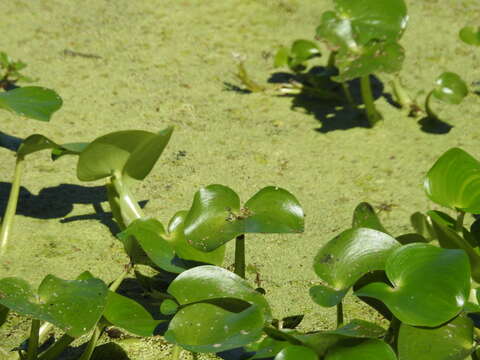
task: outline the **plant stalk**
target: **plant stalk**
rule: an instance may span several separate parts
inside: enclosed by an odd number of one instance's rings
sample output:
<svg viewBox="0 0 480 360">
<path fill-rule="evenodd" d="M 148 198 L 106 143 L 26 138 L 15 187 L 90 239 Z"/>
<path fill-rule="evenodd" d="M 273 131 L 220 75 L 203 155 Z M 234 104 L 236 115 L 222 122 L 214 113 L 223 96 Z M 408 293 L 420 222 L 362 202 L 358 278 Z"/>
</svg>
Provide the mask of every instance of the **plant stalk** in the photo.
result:
<svg viewBox="0 0 480 360">
<path fill-rule="evenodd" d="M 392 86 L 392 91 L 394 96 L 394 100 L 403 108 L 410 109 L 414 103 L 411 99 L 401 83 L 400 79 L 396 76 L 393 76 L 390 82 L 391 88 Z"/>
<path fill-rule="evenodd" d="M 37 358 L 38 352 L 39 338 L 40 320 L 34 319 L 32 319 L 31 327 L 30 336 L 28 343 L 28 347 L 27 351 L 26 360 L 36 360 Z"/>
<path fill-rule="evenodd" d="M 245 235 L 243 234 L 238 236 L 237 236 L 235 240 L 235 274 L 243 278 L 245 278 Z"/>
<path fill-rule="evenodd" d="M 355 103 L 352 96 L 348 85 L 346 82 L 342 82 L 341 84 L 342 88 L 343 91 L 348 104 L 351 108 L 355 107 Z"/>
<path fill-rule="evenodd" d="M 142 210 L 124 182 L 121 173 L 115 172 L 111 178 L 111 182 L 118 196 L 118 206 L 120 210 L 122 219 L 125 226 L 127 226 L 135 220 L 144 217 L 143 211 Z"/>
<path fill-rule="evenodd" d="M 378 121 L 382 120 L 382 116 L 377 110 L 375 106 L 371 86 L 370 79 L 369 75 L 360 77 L 361 92 L 362 98 L 365 105 L 365 110 L 368 120 L 370 127 L 373 127 Z"/>
<path fill-rule="evenodd" d="M 336 306 L 337 314 L 337 328 L 340 328 L 344 323 L 343 303 L 342 301 Z"/>
<path fill-rule="evenodd" d="M 21 178 L 24 166 L 24 156 L 17 156 L 11 190 L 9 196 L 7 207 L 4 215 L 0 233 L 0 256 L 4 255 L 6 251 L 8 244 L 8 240 L 10 232 L 13 222 L 17 206 L 19 194 Z"/>
<path fill-rule="evenodd" d="M 335 51 L 331 51 L 329 55 L 329 57 L 327 63 L 327 67 L 335 67 L 336 62 L 336 58 L 337 52 Z"/>
<path fill-rule="evenodd" d="M 430 100 L 433 94 L 433 89 L 427 96 L 425 100 L 425 110 L 427 114 L 427 118 L 432 121 L 439 120 L 439 118 L 435 112 L 431 109 L 430 104 Z"/>
<path fill-rule="evenodd" d="M 75 339 L 75 338 L 70 336 L 66 334 L 65 334 L 59 339 L 51 346 L 44 352 L 39 356 L 38 360 L 56 360 L 61 354 Z"/>
<path fill-rule="evenodd" d="M 459 233 L 461 233 L 463 229 L 463 225 L 465 214 L 465 212 L 461 210 L 457 209 L 457 217 L 455 225 L 455 231 Z"/>
<path fill-rule="evenodd" d="M 98 340 L 100 336 L 103 329 L 103 327 L 98 324 L 97 324 L 91 337 L 89 342 L 88 343 L 86 348 L 79 360 L 89 360 L 91 357 L 96 346 Z"/>
</svg>

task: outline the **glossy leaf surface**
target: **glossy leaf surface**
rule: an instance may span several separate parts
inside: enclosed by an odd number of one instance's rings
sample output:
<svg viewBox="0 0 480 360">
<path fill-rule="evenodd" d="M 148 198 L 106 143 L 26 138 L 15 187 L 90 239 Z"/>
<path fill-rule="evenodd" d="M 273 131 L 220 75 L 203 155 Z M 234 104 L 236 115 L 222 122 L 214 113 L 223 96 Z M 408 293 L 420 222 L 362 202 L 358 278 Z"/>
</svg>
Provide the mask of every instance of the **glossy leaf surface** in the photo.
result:
<svg viewBox="0 0 480 360">
<path fill-rule="evenodd" d="M 415 327 L 404 324 L 401 325 L 398 340 L 398 356 L 399 360 L 462 360 L 467 358 L 473 350 L 474 343 L 473 338 L 473 322 L 465 314 L 461 314 L 452 321 L 437 328 L 425 328 Z"/>
<path fill-rule="evenodd" d="M 153 336 L 155 333 L 155 329 L 162 320 L 154 320 L 149 312 L 145 308 L 135 301 L 129 298 L 113 292 L 109 291 L 106 305 L 103 316 L 112 324 L 129 332 L 141 336 Z"/>
<path fill-rule="evenodd" d="M 174 263 L 175 253 L 173 248 L 170 243 L 166 240 L 165 231 L 162 224 L 154 218 L 142 218 L 134 221 L 122 232 L 122 236 L 127 237 L 133 237 L 138 243 L 151 261 L 162 269 L 171 272 L 178 273 L 182 272 L 184 268 Z"/>
<path fill-rule="evenodd" d="M 275 357 L 274 360 L 296 360 L 300 359 L 305 360 L 317 360 L 318 358 L 316 353 L 308 347 L 296 345 L 290 345 L 281 350 Z"/>
<path fill-rule="evenodd" d="M 388 232 L 382 225 L 374 208 L 368 203 L 364 202 L 358 204 L 354 210 L 352 224 L 352 228 L 367 228 L 376 230 L 388 234 Z"/>
<path fill-rule="evenodd" d="M 321 54 L 317 44 L 315 42 L 307 40 L 297 40 L 293 42 L 290 50 L 287 62 L 290 68 L 294 69 L 304 64 L 308 60 L 314 57 L 320 56 Z"/>
<path fill-rule="evenodd" d="M 0 92 L 0 108 L 11 111 L 21 116 L 42 121 L 49 121 L 53 113 L 61 108 L 63 102 L 59 95 L 53 90 L 41 87 L 33 86 L 25 87 L 17 88 L 13 90 L 5 92 Z"/>
<path fill-rule="evenodd" d="M 345 231 L 330 241 L 320 249 L 314 260 L 314 270 L 319 277 L 328 284 L 328 287 L 322 286 L 311 287 L 310 294 L 314 301 L 322 306 L 333 306 L 339 303 L 345 294 L 352 285 L 366 273 L 376 270 L 383 270 L 388 256 L 401 245 L 392 237 L 376 230 L 365 228 L 359 228 L 355 229 L 350 229 Z"/>
<path fill-rule="evenodd" d="M 25 280 L 17 278 L 5 278 L 0 280 L 0 304 L 1 304 L 22 315 L 49 322 L 62 329 L 72 337 L 78 337 L 86 333 L 96 324 L 103 312 L 106 303 L 107 293 L 107 287 L 101 280 L 93 278 L 82 280 L 63 280 L 49 274 L 39 286 L 38 292 L 34 291 Z"/>
<path fill-rule="evenodd" d="M 439 158 L 428 172 L 424 182 L 424 188 L 429 198 L 433 201 L 440 205 L 473 213 L 480 213 L 480 162 L 463 150 L 459 148 L 451 148 Z"/>
<path fill-rule="evenodd" d="M 76 143 L 70 143 L 62 144 L 60 147 L 52 149 L 52 153 L 51 154 L 52 160 L 56 160 L 61 157 L 65 155 L 78 155 L 90 144 L 86 142 L 78 142 Z"/>
<path fill-rule="evenodd" d="M 394 251 L 388 259 L 385 270 L 389 280 L 393 284 L 393 288 L 384 283 L 371 283 L 355 292 L 356 296 L 368 296 L 381 300 L 398 319 L 407 324 L 415 326 L 427 326 L 431 327 L 438 326 L 458 315 L 467 301 L 470 290 L 470 267 L 467 255 L 463 250 L 443 249 L 428 244 L 416 243 L 404 246 Z"/>
<path fill-rule="evenodd" d="M 461 103 L 464 98 L 468 95 L 468 88 L 465 82 L 458 74 L 450 72 L 445 72 L 436 79 L 435 83 L 435 87 L 432 93 L 436 98 L 444 102 L 452 104 L 457 104 Z"/>
<path fill-rule="evenodd" d="M 179 211 L 173 216 L 168 225 L 169 239 L 178 257 L 187 260 L 208 264 L 216 265 L 218 266 L 222 265 L 225 255 L 225 246 L 222 246 L 210 252 L 205 252 L 195 248 L 187 242 L 184 233 L 184 227 L 185 219 L 187 215 L 188 211 Z"/>
<path fill-rule="evenodd" d="M 170 342 L 181 345 L 185 349 L 196 352 L 217 352 L 237 348 L 250 343 L 258 339 L 261 335 L 265 320 L 263 312 L 258 306 L 254 305 L 238 313 L 228 311 L 223 308 L 217 306 L 209 303 L 198 303 L 182 308 L 173 318 L 165 335 L 165 339 Z"/>
<path fill-rule="evenodd" d="M 185 221 L 185 235 L 188 242 L 198 249 L 204 251 L 212 251 L 239 235 L 247 233 L 297 233 L 303 231 L 304 223 L 304 216 L 303 211 L 297 199 L 286 190 L 271 186 L 262 189 L 247 201 L 244 208 L 240 208 L 240 200 L 237 194 L 229 188 L 221 185 L 210 185 L 199 190 L 195 195 L 193 203 Z"/>
<path fill-rule="evenodd" d="M 462 28 L 459 33 L 459 36 L 462 41 L 470 45 L 479 46 L 480 46 L 480 30 L 479 28 L 471 27 L 467 26 L 467 27 Z"/>
<path fill-rule="evenodd" d="M 391 347 L 381 340 L 371 339 L 356 345 L 350 346 L 344 345 L 335 347 L 327 353 L 325 360 L 397 360 L 397 357 Z"/>
</svg>

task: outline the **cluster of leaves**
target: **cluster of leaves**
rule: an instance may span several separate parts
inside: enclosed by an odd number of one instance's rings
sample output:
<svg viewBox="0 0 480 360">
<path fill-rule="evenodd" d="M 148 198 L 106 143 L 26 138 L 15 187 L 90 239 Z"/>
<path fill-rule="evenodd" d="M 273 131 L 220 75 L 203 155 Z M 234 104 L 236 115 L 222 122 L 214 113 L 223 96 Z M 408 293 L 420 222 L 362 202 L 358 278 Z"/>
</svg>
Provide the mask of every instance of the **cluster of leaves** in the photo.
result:
<svg viewBox="0 0 480 360">
<path fill-rule="evenodd" d="M 435 88 L 426 95 L 424 110 L 412 100 L 401 84 L 398 76 L 405 58 L 405 51 L 399 42 L 406 28 L 408 21 L 407 7 L 404 0 L 360 0 L 356 1 L 342 0 L 333 0 L 334 10 L 323 12 L 319 26 L 316 30 L 316 39 L 320 41 L 329 55 L 325 65 L 315 60 L 323 55 L 320 43 L 303 39 L 294 41 L 290 47 L 281 47 L 277 52 L 274 59 L 274 67 L 288 67 L 293 74 L 288 83 L 281 84 L 276 93 L 291 95 L 305 95 L 325 101 L 343 102 L 352 107 L 358 107 L 350 91 L 355 87 L 353 80 L 359 79 L 361 97 L 370 126 L 374 126 L 382 117 L 375 106 L 370 80 L 371 76 L 381 73 L 391 74 L 392 92 L 395 100 L 399 106 L 408 110 L 411 117 L 423 112 L 431 123 L 441 121 L 431 107 L 431 97 L 449 104 L 459 104 L 468 93 L 468 87 L 458 74 L 447 72 L 442 74 L 435 80 Z M 472 28 L 464 28 L 461 33 L 462 40 L 470 44 L 478 44 L 478 33 Z M 239 77 L 249 91 L 264 91 L 265 87 L 258 86 L 254 87 L 248 86 L 252 82 L 247 76 Z"/>
</svg>

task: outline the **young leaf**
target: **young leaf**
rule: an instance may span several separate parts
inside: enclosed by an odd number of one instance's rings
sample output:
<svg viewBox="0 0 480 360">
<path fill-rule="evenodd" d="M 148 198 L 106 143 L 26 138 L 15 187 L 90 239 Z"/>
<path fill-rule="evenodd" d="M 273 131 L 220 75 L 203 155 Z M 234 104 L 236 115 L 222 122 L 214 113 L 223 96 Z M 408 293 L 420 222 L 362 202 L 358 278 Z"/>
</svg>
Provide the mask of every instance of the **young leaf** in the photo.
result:
<svg viewBox="0 0 480 360">
<path fill-rule="evenodd" d="M 381 300 L 400 321 L 413 326 L 427 326 L 431 327 L 438 326 L 454 317 L 460 312 L 467 301 L 470 290 L 470 267 L 467 255 L 463 250 L 449 249 L 443 249 L 427 244 L 416 243 L 403 246 L 392 253 L 386 263 L 386 272 L 389 280 L 393 284 L 393 288 L 384 283 L 371 283 L 354 292 L 358 296 L 368 296 Z"/>
<path fill-rule="evenodd" d="M 465 212 L 476 213 L 480 213 L 480 162 L 461 149 L 457 148 L 451 148 L 439 158 L 428 172 L 424 182 L 424 188 L 429 198 L 437 204 L 455 209 L 459 209 Z"/>
<path fill-rule="evenodd" d="M 471 27 L 467 27 L 469 26 L 462 28 L 459 33 L 459 36 L 462 41 L 470 45 L 479 46 L 480 46 L 480 30 L 479 28 Z"/>
<path fill-rule="evenodd" d="M 184 225 L 186 217 L 188 213 L 187 211 L 179 211 L 173 216 L 168 225 L 169 239 L 167 239 L 172 245 L 178 257 L 182 259 L 189 260 L 196 262 L 221 266 L 225 256 L 225 246 L 222 246 L 210 252 L 206 252 L 196 249 L 186 241 L 184 230 Z"/>
<path fill-rule="evenodd" d="M 461 314 L 448 323 L 436 328 L 422 328 L 401 324 L 398 339 L 398 354 L 399 360 L 429 360 L 433 359 L 452 360 L 462 360 L 467 358 L 471 353 L 474 347 L 474 342 L 473 337 L 474 329 L 472 320 L 465 314 Z M 425 351 L 427 345 L 429 350 Z"/>
<path fill-rule="evenodd" d="M 72 280 L 63 280 L 51 275 L 47 275 L 39 286 L 38 293 L 35 293 L 27 282 L 18 278 L 8 278 L 0 279 L 0 304 L 1 304 L 22 315 L 31 317 L 35 319 L 46 321 L 62 329 L 69 335 L 73 337 L 78 337 L 86 333 L 96 324 L 103 312 L 106 303 L 107 293 L 107 286 L 100 279 Z"/>
<path fill-rule="evenodd" d="M 274 67 L 276 68 L 284 66 L 286 66 L 290 55 L 290 53 L 289 49 L 285 47 L 280 47 L 282 48 L 279 48 L 274 58 Z"/>
<path fill-rule="evenodd" d="M 305 360 L 318 360 L 317 354 L 313 350 L 309 348 L 304 346 L 294 345 L 289 345 L 283 349 L 275 356 L 274 360 L 296 360 L 300 359 Z"/>
<path fill-rule="evenodd" d="M 145 337 L 155 335 L 155 329 L 163 320 L 154 320 L 151 315 L 145 308 L 135 301 L 131 299 L 111 291 L 109 291 L 108 294 L 107 301 L 103 315 L 111 324 L 126 330 L 133 334 Z"/>
<path fill-rule="evenodd" d="M 310 294 L 313 300 L 320 305 L 329 307 L 337 305 L 341 301 L 348 290 L 357 280 L 367 273 L 376 270 L 383 270 L 388 256 L 401 245 L 391 236 L 373 229 L 361 228 L 351 229 L 345 231 L 330 241 L 320 249 L 314 260 L 314 270 L 319 277 L 328 284 L 328 287 L 324 286 L 315 286 L 310 289 Z"/>
<path fill-rule="evenodd" d="M 308 60 L 314 57 L 322 56 L 321 55 L 320 51 L 316 43 L 308 40 L 297 40 L 293 42 L 287 61 L 288 65 L 291 69 L 295 69 L 300 66 Z"/>
<path fill-rule="evenodd" d="M 25 87 L 17 88 L 13 90 L 5 92 L 0 92 L 0 108 L 2 108 L 18 114 L 18 115 L 42 121 L 49 121 L 53 113 L 62 107 L 62 100 L 58 94 L 53 90 L 41 87 L 32 86 L 30 87 Z"/>
<path fill-rule="evenodd" d="M 457 104 L 461 103 L 464 98 L 468 95 L 468 88 L 465 82 L 458 74 L 450 72 L 444 72 L 436 79 L 435 84 L 436 85 L 432 93 L 436 98 L 444 102 L 452 104 Z"/>
<path fill-rule="evenodd" d="M 384 228 L 379 219 L 373 207 L 369 203 L 363 202 L 359 204 L 354 210 L 352 224 L 352 228 L 367 228 L 379 231 L 388 234 L 388 231 Z"/>
<path fill-rule="evenodd" d="M 351 345 L 343 345 L 337 346 L 328 352 L 324 360 L 397 360 L 395 353 L 389 345 L 382 341 L 377 339 L 370 339 L 359 344 Z"/>
</svg>

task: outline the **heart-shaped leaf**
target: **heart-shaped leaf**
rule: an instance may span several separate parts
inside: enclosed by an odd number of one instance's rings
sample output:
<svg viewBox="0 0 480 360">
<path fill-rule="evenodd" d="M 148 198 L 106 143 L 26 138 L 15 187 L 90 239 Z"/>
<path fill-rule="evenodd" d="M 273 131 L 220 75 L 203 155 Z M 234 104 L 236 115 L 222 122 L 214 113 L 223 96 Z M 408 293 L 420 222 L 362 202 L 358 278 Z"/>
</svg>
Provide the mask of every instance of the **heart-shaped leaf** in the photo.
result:
<svg viewBox="0 0 480 360">
<path fill-rule="evenodd" d="M 384 269 L 386 260 L 391 253 L 401 245 L 394 238 L 384 233 L 372 229 L 362 228 L 350 229 L 345 231 L 330 241 L 320 249 L 314 260 L 314 269 L 316 273 L 329 286 L 315 286 L 310 289 L 310 294 L 314 301 L 322 306 L 335 306 L 341 301 L 348 290 L 355 282 L 368 272 Z"/>
<path fill-rule="evenodd" d="M 320 26 L 317 29 L 317 35 L 321 38 L 329 42 L 331 46 L 343 49 L 347 48 L 353 51 L 357 51 L 360 46 L 363 46 L 372 41 L 397 41 L 401 36 L 405 30 L 408 19 L 406 6 L 403 0 L 386 0 L 382 1 L 372 0 L 359 0 L 355 1 L 343 0 L 334 0 L 335 6 L 335 11 L 327 12 L 323 14 Z"/>
<path fill-rule="evenodd" d="M 184 230 L 185 219 L 188 213 L 187 211 L 179 211 L 173 216 L 168 225 L 169 239 L 178 257 L 182 259 L 208 264 L 216 265 L 218 266 L 222 265 L 225 255 L 225 246 L 222 246 L 210 252 L 206 252 L 196 249 L 186 241 Z"/>
<path fill-rule="evenodd" d="M 336 58 L 336 65 L 339 69 L 340 74 L 333 79 L 342 82 L 369 75 L 378 72 L 392 73 L 397 72 L 401 69 L 405 56 L 403 47 L 395 42 L 378 42 L 362 48 L 361 52 L 353 54 L 346 52 L 340 52 Z"/>
<path fill-rule="evenodd" d="M 247 233 L 298 233 L 303 231 L 304 225 L 304 216 L 303 211 L 297 199 L 286 190 L 271 186 L 262 189 L 246 202 L 245 207 L 240 210 L 240 201 L 238 195 L 230 188 L 220 185 L 211 185 L 199 190 L 196 194 L 191 208 L 185 220 L 185 235 L 188 242 L 198 249 L 205 251 L 212 251 L 239 235 Z"/>
<path fill-rule="evenodd" d="M 437 204 L 471 213 L 480 213 L 480 162 L 461 149 L 457 148 L 451 148 L 439 158 L 428 172 L 424 182 L 424 188 L 428 197 Z"/>
<path fill-rule="evenodd" d="M 208 303 L 198 303 L 182 308 L 174 317 L 171 321 L 168 329 L 164 336 L 166 340 L 172 343 L 181 345 L 185 349 L 195 352 L 218 352 L 232 349 L 240 347 L 250 343 L 258 339 L 261 335 L 265 320 L 262 310 L 258 306 L 253 305 L 238 313 L 231 312 L 215 305 Z"/>
<path fill-rule="evenodd" d="M 315 42 L 307 40 L 297 40 L 293 42 L 287 61 L 288 65 L 291 69 L 295 69 L 300 66 L 303 66 L 304 63 L 311 58 L 321 56 L 321 54 L 318 46 Z"/>
<path fill-rule="evenodd" d="M 175 258 L 175 252 L 170 243 L 165 239 L 166 237 L 165 231 L 163 225 L 155 219 L 151 218 L 141 218 L 132 222 L 122 233 L 121 237 L 133 237 L 138 243 L 151 261 L 156 265 L 162 269 L 170 272 L 179 273 L 183 271 L 184 267 L 180 266 L 174 262 Z"/>
<path fill-rule="evenodd" d="M 461 103 L 464 98 L 468 95 L 468 88 L 465 82 L 458 74 L 450 72 L 444 72 L 436 79 L 435 83 L 435 87 L 432 93 L 436 98 L 444 102 L 452 104 L 457 104 Z"/>
<path fill-rule="evenodd" d="M 41 283 L 36 294 L 25 280 L 17 278 L 5 278 L 0 280 L 0 304 L 1 304 L 22 315 L 49 322 L 62 329 L 69 335 L 73 337 L 78 337 L 88 332 L 97 322 L 104 311 L 107 295 L 107 286 L 99 279 L 94 278 L 79 280 L 63 280 L 49 274 Z"/>
<path fill-rule="evenodd" d="M 316 353 L 311 349 L 307 347 L 296 345 L 289 345 L 283 349 L 275 356 L 274 360 L 296 360 L 300 359 L 305 360 L 317 360 L 318 358 Z"/>
<path fill-rule="evenodd" d="M 65 155 L 78 155 L 90 144 L 86 142 L 78 142 L 76 143 L 70 143 L 62 144 L 61 147 L 55 148 L 52 149 L 52 151 L 51 156 L 54 161 Z"/>
<path fill-rule="evenodd" d="M 222 268 L 210 265 L 204 265 L 187 270 L 182 273 L 172 282 L 168 288 L 168 292 L 174 297 L 180 305 L 184 305 L 216 299 L 229 298 L 235 298 L 255 305 L 266 314 L 267 318 L 271 318 L 270 308 L 263 295 L 253 289 L 246 280 L 231 272 Z"/>
<path fill-rule="evenodd" d="M 149 312 L 145 308 L 135 301 L 131 299 L 111 291 L 108 292 L 107 303 L 103 315 L 109 322 L 115 326 L 119 327 L 132 333 L 143 337 L 155 335 L 155 329 L 163 320 L 154 320 Z"/>
<path fill-rule="evenodd" d="M 42 121 L 49 121 L 52 115 L 55 111 L 59 110 L 63 102 L 59 95 L 53 90 L 41 87 L 33 86 L 23 87 L 5 92 L 0 92 L 0 108 L 16 113 L 21 116 Z"/>
<path fill-rule="evenodd" d="M 467 358 L 471 353 L 474 347 L 473 332 L 473 322 L 466 314 L 461 314 L 448 323 L 436 328 L 422 328 L 401 324 L 398 339 L 398 356 L 399 360 L 462 360 Z"/>
<path fill-rule="evenodd" d="M 450 320 L 460 312 L 467 301 L 470 290 L 470 267 L 467 255 L 461 250 L 439 248 L 432 245 L 420 243 L 414 243 L 402 247 L 394 251 L 389 257 L 386 263 L 386 273 L 393 287 L 383 283 L 371 283 L 354 292 L 358 296 L 368 296 L 381 300 L 398 319 L 407 324 L 415 326 L 425 326 L 434 327 Z"/>
<path fill-rule="evenodd" d="M 459 33 L 459 36 L 462 41 L 470 45 L 479 46 L 480 46 L 480 28 L 471 27 L 467 26 L 467 27 L 462 28 Z"/>
<path fill-rule="evenodd" d="M 354 210 L 352 224 L 352 228 L 367 228 L 376 230 L 388 234 L 388 231 L 384 228 L 379 219 L 376 212 L 372 206 L 369 203 L 363 202 L 359 204 Z"/>
<path fill-rule="evenodd" d="M 391 347 L 381 340 L 371 339 L 355 345 L 340 345 L 328 351 L 325 360 L 397 360 L 397 357 Z"/>
</svg>

